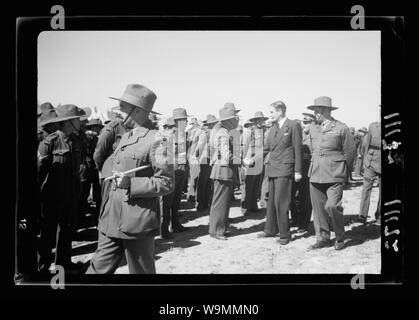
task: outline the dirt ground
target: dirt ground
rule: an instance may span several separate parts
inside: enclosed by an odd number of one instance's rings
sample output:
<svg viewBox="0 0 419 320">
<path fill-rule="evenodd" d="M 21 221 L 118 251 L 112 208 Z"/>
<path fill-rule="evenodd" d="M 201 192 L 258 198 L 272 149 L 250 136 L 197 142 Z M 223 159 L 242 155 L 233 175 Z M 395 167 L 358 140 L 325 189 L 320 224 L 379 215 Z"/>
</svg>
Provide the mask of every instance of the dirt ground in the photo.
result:
<svg viewBox="0 0 419 320">
<path fill-rule="evenodd" d="M 208 236 L 209 211 L 196 213 L 192 203 L 182 200 L 180 222 L 189 229 L 181 233 L 174 234 L 174 239 L 166 240 L 156 237 L 155 244 L 157 274 L 291 274 L 336 273 L 340 274 L 351 273 L 356 273 L 357 268 L 362 267 L 366 274 L 379 274 L 381 269 L 380 240 L 380 225 L 374 223 L 374 213 L 377 207 L 378 195 L 378 187 L 373 187 L 368 223 L 364 225 L 354 220 L 359 210 L 362 180 L 344 191 L 343 200 L 346 236 L 346 246 L 342 251 L 337 251 L 332 247 L 311 251 L 307 251 L 307 247 L 316 242 L 312 225 L 308 233 L 298 234 L 292 227 L 292 240 L 287 246 L 282 246 L 277 243 L 275 238 L 265 238 L 259 239 L 256 235 L 263 230 L 266 212 L 262 210 L 245 217 L 241 213 L 240 208 L 239 193 L 235 194 L 236 200 L 230 210 L 230 235 L 227 241 L 216 240 Z M 97 231 L 95 227 L 78 230 L 76 241 L 73 241 L 73 262 L 88 262 L 92 256 L 97 246 Z M 116 273 L 121 274 L 128 274 L 128 268 L 123 262 Z"/>
</svg>

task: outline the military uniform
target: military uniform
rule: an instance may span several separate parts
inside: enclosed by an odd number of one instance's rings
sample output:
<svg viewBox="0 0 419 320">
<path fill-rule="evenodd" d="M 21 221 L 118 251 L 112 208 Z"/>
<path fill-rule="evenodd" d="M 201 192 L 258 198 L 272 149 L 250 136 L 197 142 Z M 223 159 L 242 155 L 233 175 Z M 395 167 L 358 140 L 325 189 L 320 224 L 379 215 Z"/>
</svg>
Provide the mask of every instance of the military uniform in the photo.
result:
<svg viewBox="0 0 419 320">
<path fill-rule="evenodd" d="M 215 236 L 224 236 L 225 234 L 228 223 L 228 216 L 231 200 L 233 193 L 233 180 L 239 178 L 233 176 L 239 172 L 235 169 L 239 166 L 234 163 L 233 150 L 233 138 L 229 133 L 227 129 L 221 125 L 214 134 L 213 140 L 214 152 L 211 161 L 212 166 L 210 178 L 213 180 L 214 188 L 209 220 L 209 234 Z"/>
<path fill-rule="evenodd" d="M 101 204 L 99 208 L 100 213 L 103 209 L 103 204 L 106 200 L 109 194 L 110 188 L 112 183 L 111 179 L 106 181 L 103 179 L 112 175 L 113 153 L 120 141 L 122 136 L 127 131 L 122 123 L 122 119 L 116 118 L 109 123 L 105 125 L 100 134 L 97 142 L 93 157 L 96 167 L 99 171 L 99 175 L 101 188 Z"/>
<path fill-rule="evenodd" d="M 77 221 L 78 203 L 80 188 L 80 178 L 81 150 L 80 145 L 74 136 L 66 136 L 62 131 L 58 130 L 46 138 L 41 142 L 38 149 L 39 165 L 39 180 L 41 184 L 42 220 L 40 246 L 40 268 L 47 271 L 53 259 L 52 248 L 56 246 L 55 260 L 55 264 L 65 266 L 71 264 L 71 243 L 74 227 Z"/>
<path fill-rule="evenodd" d="M 375 216 L 376 220 L 380 217 L 381 209 L 381 126 L 380 122 L 374 122 L 369 125 L 368 132 L 363 142 L 363 149 L 365 152 L 363 160 L 364 162 L 364 182 L 361 196 L 360 215 L 367 219 L 369 210 L 371 190 L 374 182 L 374 178 L 378 178 L 379 188 L 379 199 Z"/>
<path fill-rule="evenodd" d="M 104 201 L 99 219 L 99 239 L 98 248 L 86 273 L 114 273 L 120 262 L 124 251 L 126 256 L 130 273 L 155 273 L 154 252 L 154 236 L 159 235 L 160 220 L 158 214 L 158 197 L 163 196 L 173 191 L 174 182 L 173 165 L 168 162 L 168 147 L 156 130 L 152 130 L 139 126 L 130 132 L 123 135 L 120 142 L 114 152 L 111 170 L 122 172 L 141 166 L 151 164 L 150 168 L 130 174 L 130 185 L 128 189 L 117 188 L 113 180 L 108 196 Z"/>
<path fill-rule="evenodd" d="M 310 130 L 310 137 L 313 151 L 308 175 L 310 178 L 310 193 L 313 210 L 313 215 L 314 225 L 317 241 L 326 241 L 330 239 L 330 228 L 328 220 L 329 215 L 331 218 L 337 242 L 343 241 L 344 237 L 344 223 L 342 202 L 343 190 L 343 186 L 348 176 L 348 171 L 352 166 L 355 154 L 355 146 L 353 138 L 347 126 L 343 123 L 333 119 L 324 123 L 319 131 L 315 130 Z"/>
</svg>

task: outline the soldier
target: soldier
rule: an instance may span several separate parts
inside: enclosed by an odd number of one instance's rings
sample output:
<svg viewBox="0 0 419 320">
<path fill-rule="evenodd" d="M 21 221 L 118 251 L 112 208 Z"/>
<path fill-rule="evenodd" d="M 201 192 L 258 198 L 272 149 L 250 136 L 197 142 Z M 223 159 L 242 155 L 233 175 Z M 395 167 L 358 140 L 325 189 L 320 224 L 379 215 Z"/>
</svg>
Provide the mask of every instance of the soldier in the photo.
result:
<svg viewBox="0 0 419 320">
<path fill-rule="evenodd" d="M 195 157 L 195 153 L 197 144 L 202 130 L 200 126 L 196 117 L 192 117 L 188 123 L 189 129 L 187 129 L 187 137 L 188 141 L 187 144 L 188 152 L 188 169 L 189 167 L 188 176 L 188 186 L 187 197 L 188 201 L 192 202 L 196 201 L 196 195 L 197 183 L 199 174 L 200 166 L 198 161 Z"/>
<path fill-rule="evenodd" d="M 203 127 L 204 129 L 201 133 L 199 137 L 198 143 L 196 148 L 195 155 L 199 160 L 200 168 L 198 180 L 197 193 L 197 200 L 196 211 L 202 211 L 209 208 L 211 203 L 212 195 L 212 181 L 210 178 L 211 173 L 210 158 L 210 135 L 211 131 L 218 121 L 218 119 L 213 115 L 209 114 L 203 122 Z"/>
<path fill-rule="evenodd" d="M 270 153 L 267 169 L 267 174 L 269 178 L 269 195 L 266 219 L 264 231 L 257 236 L 260 237 L 275 237 L 279 232 L 279 244 L 284 245 L 288 244 L 292 238 L 289 229 L 289 212 L 292 199 L 292 192 L 294 180 L 297 182 L 301 180 L 302 176 L 302 139 L 300 130 L 296 122 L 287 118 L 286 113 L 286 106 L 282 101 L 278 101 L 271 104 L 271 118 L 274 124 L 270 130 L 265 142 L 264 149 L 264 155 Z"/>
<path fill-rule="evenodd" d="M 363 142 L 363 150 L 365 150 L 363 161 L 364 163 L 364 179 L 362 192 L 361 196 L 360 211 L 358 218 L 358 222 L 365 223 L 367 220 L 370 203 L 370 197 L 374 179 L 377 178 L 379 186 L 379 199 L 375 213 L 375 218 L 378 223 L 380 223 L 381 210 L 381 122 L 374 122 L 369 125 L 368 131 Z"/>
<path fill-rule="evenodd" d="M 168 160 L 168 148 L 159 133 L 146 127 L 149 122 L 148 116 L 150 112 L 155 113 L 152 109 L 157 97 L 153 92 L 144 86 L 137 84 L 129 84 L 121 98 L 111 98 L 120 101 L 120 109 L 130 117 L 136 124 L 134 129 L 124 134 L 113 154 L 112 170 L 114 175 L 112 186 L 102 208 L 98 228 L 99 233 L 98 246 L 86 274 L 105 274 L 114 273 L 118 266 L 125 252 L 128 268 L 131 274 L 155 273 L 154 250 L 154 237 L 159 233 L 158 198 L 173 191 L 173 167 Z M 149 167 L 143 170 L 128 174 L 123 173 L 128 170 L 149 165 Z"/>
<path fill-rule="evenodd" d="M 360 177 L 364 176 L 363 175 L 363 157 L 364 153 L 363 151 L 364 139 L 368 131 L 367 128 L 363 127 L 358 130 L 357 140 L 356 143 L 357 151 L 357 155 L 355 169 L 355 176 Z"/>
<path fill-rule="evenodd" d="M 54 259 L 52 251 L 54 244 L 56 248 L 55 257 L 55 264 L 68 268 L 75 267 L 71 260 L 71 241 L 77 217 L 80 186 L 80 179 L 79 172 L 81 161 L 81 153 L 79 144 L 73 138 L 72 133 L 80 131 L 80 115 L 77 107 L 73 105 L 61 105 L 56 108 L 57 116 L 53 121 L 59 129 L 44 139 L 40 144 L 38 149 L 39 165 L 39 181 L 41 185 L 42 219 L 40 246 L 40 272 L 47 272 Z"/>
<path fill-rule="evenodd" d="M 221 240 L 227 240 L 226 231 L 231 200 L 233 193 L 233 186 L 234 176 L 238 171 L 236 169 L 241 162 L 240 155 L 235 158 L 235 151 L 234 144 L 237 143 L 237 151 L 239 151 L 239 136 L 236 137 L 230 135 L 238 125 L 239 120 L 237 114 L 240 110 L 237 111 L 233 103 L 227 103 L 219 111 L 219 118 L 220 124 L 217 130 L 214 134 L 213 139 L 210 143 L 214 148 L 214 153 L 211 154 L 211 160 L 212 168 L 210 177 L 213 181 L 214 189 L 212 202 L 210 210 L 209 225 L 209 233 L 211 237 Z"/>
<path fill-rule="evenodd" d="M 101 201 L 101 189 L 99 181 L 99 174 L 98 170 L 94 161 L 94 153 L 97 145 L 98 139 L 99 134 L 103 127 L 102 123 L 100 119 L 91 119 L 86 125 L 85 138 L 86 136 L 86 167 L 85 169 L 86 179 L 82 181 L 82 187 L 81 191 L 82 203 L 84 206 L 83 212 L 86 213 L 88 208 L 88 199 L 90 192 L 92 186 L 93 199 L 95 203 L 96 207 L 95 212 L 96 219 L 98 218 Z"/>
<path fill-rule="evenodd" d="M 163 197 L 162 222 L 161 229 L 161 234 L 162 238 L 172 238 L 169 229 L 169 223 L 171 228 L 172 232 L 184 232 L 187 228 L 182 225 L 179 221 L 178 211 L 180 206 L 182 192 L 186 177 L 187 171 L 187 144 L 186 125 L 188 116 L 185 108 L 174 108 L 172 118 L 175 125 L 173 133 L 173 139 L 169 140 L 169 141 L 174 149 L 173 155 L 174 155 L 175 184 L 173 192 L 164 196 Z"/>
<path fill-rule="evenodd" d="M 323 96 L 315 99 L 314 104 L 306 108 L 314 111 L 316 117 L 316 121 L 322 126 L 319 132 L 310 131 L 310 136 L 312 144 L 312 157 L 308 175 L 310 178 L 310 193 L 313 210 L 313 218 L 316 237 L 316 243 L 309 248 L 310 250 L 322 248 L 329 245 L 330 241 L 330 229 L 328 219 L 330 215 L 336 237 L 334 248 L 338 250 L 344 249 L 344 222 L 342 202 L 343 190 L 343 186 L 348 176 L 348 171 L 352 166 L 356 150 L 353 138 L 347 126 L 343 123 L 334 119 L 331 115 L 331 111 L 338 109 L 332 105 L 332 101 L 330 97 Z"/>
<path fill-rule="evenodd" d="M 248 168 L 244 165 L 245 177 L 245 181 L 243 185 L 242 194 L 241 210 L 244 215 L 250 212 L 255 212 L 258 210 L 257 201 L 258 195 L 259 197 L 263 176 L 264 178 L 263 153 L 264 127 L 264 122 L 269 118 L 264 116 L 261 111 L 257 111 L 252 119 L 251 117 L 247 123 L 252 123 L 252 124 L 244 137 L 243 142 L 244 162 L 251 161 L 259 163 L 259 166 L 252 168 Z"/>
<path fill-rule="evenodd" d="M 48 102 L 46 103 L 41 104 L 38 110 L 38 144 L 46 137 L 57 130 L 57 126 L 54 122 L 50 122 L 48 121 L 57 117 L 57 115 L 54 108 L 51 103 Z"/>
</svg>

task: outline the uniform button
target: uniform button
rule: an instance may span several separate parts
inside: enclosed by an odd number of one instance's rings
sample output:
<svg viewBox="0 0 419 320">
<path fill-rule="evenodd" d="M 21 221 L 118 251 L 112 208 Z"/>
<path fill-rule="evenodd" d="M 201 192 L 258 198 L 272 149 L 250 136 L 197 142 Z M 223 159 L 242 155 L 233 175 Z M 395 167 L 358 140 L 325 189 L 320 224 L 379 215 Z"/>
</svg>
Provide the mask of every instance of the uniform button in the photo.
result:
<svg viewBox="0 0 419 320">
<path fill-rule="evenodd" d="M 116 163 L 119 164 L 120 164 L 120 161 L 118 159 Z"/>
<path fill-rule="evenodd" d="M 121 147 L 121 151 L 124 151 L 125 147 Z"/>
</svg>

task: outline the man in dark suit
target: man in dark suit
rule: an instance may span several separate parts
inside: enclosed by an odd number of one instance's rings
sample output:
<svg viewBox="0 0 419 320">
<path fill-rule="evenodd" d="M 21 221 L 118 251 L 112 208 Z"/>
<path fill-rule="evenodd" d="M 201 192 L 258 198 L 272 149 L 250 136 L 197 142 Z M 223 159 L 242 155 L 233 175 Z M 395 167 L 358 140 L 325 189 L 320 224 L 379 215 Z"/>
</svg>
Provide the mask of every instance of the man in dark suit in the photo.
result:
<svg viewBox="0 0 419 320">
<path fill-rule="evenodd" d="M 124 254 L 125 254 L 130 274 L 155 273 L 154 248 L 154 237 L 159 234 L 160 222 L 158 211 L 158 197 L 163 196 L 173 191 L 174 181 L 174 173 L 170 158 L 170 150 L 162 137 L 158 132 L 147 127 L 149 114 L 157 97 L 153 92 L 144 86 L 136 84 L 127 85 L 124 95 L 119 99 L 122 111 L 130 115 L 136 125 L 133 130 L 123 135 L 113 155 L 112 170 L 114 177 L 108 196 L 102 207 L 98 228 L 99 233 L 98 246 L 87 271 L 90 274 L 107 274 L 115 272 Z M 123 173 L 128 170 L 149 165 L 146 169 L 128 174 Z"/>
<path fill-rule="evenodd" d="M 361 197 L 360 210 L 358 218 L 358 221 L 365 223 L 367 219 L 370 205 L 370 197 L 374 179 L 377 178 L 379 186 L 379 199 L 375 215 L 377 222 L 380 222 L 381 196 L 381 127 L 380 122 L 374 122 L 369 125 L 368 132 L 365 137 L 362 148 L 365 152 L 364 157 L 364 182 Z"/>
<path fill-rule="evenodd" d="M 356 151 L 353 137 L 349 129 L 345 124 L 334 119 L 331 115 L 331 111 L 337 109 L 337 107 L 332 106 L 332 101 L 330 97 L 323 96 L 315 99 L 315 103 L 307 108 L 314 111 L 316 117 L 316 121 L 320 124 L 322 130 L 310 131 L 310 136 L 313 152 L 308 175 L 310 178 L 310 193 L 313 210 L 313 218 L 316 237 L 316 243 L 309 248 L 310 250 L 322 248 L 328 246 L 330 242 L 330 228 L 328 219 L 330 216 L 336 237 L 335 242 L 335 249 L 340 250 L 344 248 L 344 223 L 342 201 L 344 183 L 345 183 L 348 176 L 348 171 L 351 170 Z"/>
<path fill-rule="evenodd" d="M 262 237 L 274 237 L 279 231 L 279 238 L 278 242 L 282 245 L 288 244 L 292 238 L 289 229 L 289 213 L 292 197 L 292 192 L 294 180 L 298 182 L 302 177 L 302 135 L 296 122 L 286 117 L 286 106 L 282 101 L 278 101 L 271 104 L 271 118 L 274 124 L 270 130 L 264 145 L 264 155 L 271 153 L 267 167 L 267 173 L 269 180 L 269 194 L 266 221 L 264 231 L 257 236 Z"/>
</svg>

